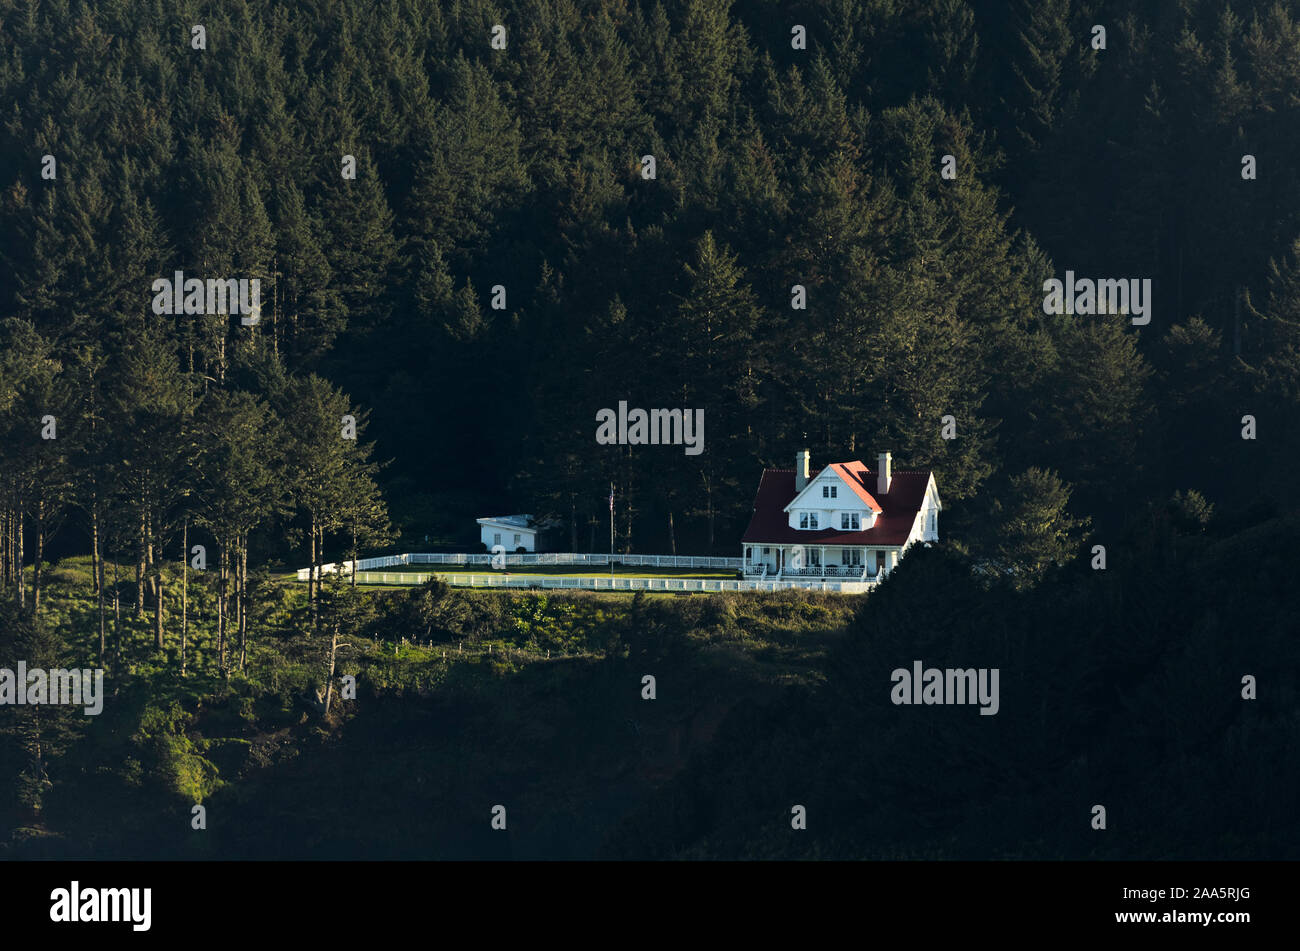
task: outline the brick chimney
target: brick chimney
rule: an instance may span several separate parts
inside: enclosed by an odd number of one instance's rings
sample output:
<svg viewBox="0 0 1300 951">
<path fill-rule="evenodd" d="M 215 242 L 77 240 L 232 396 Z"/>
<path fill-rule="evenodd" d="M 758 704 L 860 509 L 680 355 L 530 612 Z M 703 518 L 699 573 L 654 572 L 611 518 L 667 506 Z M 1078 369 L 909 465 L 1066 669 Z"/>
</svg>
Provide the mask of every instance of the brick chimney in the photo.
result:
<svg viewBox="0 0 1300 951">
<path fill-rule="evenodd" d="M 795 475 L 795 484 L 796 492 L 801 492 L 806 486 L 809 480 L 810 456 L 810 451 L 806 449 L 802 449 L 796 454 Z"/>
<path fill-rule="evenodd" d="M 884 495 L 889 492 L 892 480 L 892 457 L 891 452 L 886 451 L 878 454 L 878 473 L 877 484 L 878 494 Z"/>
</svg>

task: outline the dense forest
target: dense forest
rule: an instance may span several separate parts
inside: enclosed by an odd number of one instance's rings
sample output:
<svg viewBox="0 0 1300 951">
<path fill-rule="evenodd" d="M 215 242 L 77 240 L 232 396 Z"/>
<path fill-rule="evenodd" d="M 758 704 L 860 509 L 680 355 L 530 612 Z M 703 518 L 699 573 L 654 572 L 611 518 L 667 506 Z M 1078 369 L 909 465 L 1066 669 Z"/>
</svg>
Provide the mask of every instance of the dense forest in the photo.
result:
<svg viewBox="0 0 1300 951">
<path fill-rule="evenodd" d="M 933 629 L 954 645 L 971 632 L 959 618 L 1016 616 L 1015 629 L 969 651 L 993 661 L 1015 641 L 1053 671 L 1087 651 L 1097 666 L 1077 669 L 1081 733 L 1022 794 L 961 815 L 899 780 L 884 811 L 809 849 L 839 858 L 887 827 L 940 830 L 895 842 L 897 856 L 978 854 L 966 831 L 1021 814 L 1042 784 L 1075 782 L 1088 738 L 1117 735 L 1093 679 L 1144 685 L 1134 717 L 1158 708 L 1164 666 L 1219 664 L 1208 645 L 1260 623 L 1240 649 L 1260 670 L 1284 664 L 1274 628 L 1288 573 L 1248 573 L 1259 551 L 1290 552 L 1300 440 L 1300 3 L 1064 0 L 511 0 L 244 0 L 178 11 L 159 0 L 0 0 L 0 656 L 74 657 L 108 666 L 133 704 L 123 714 L 188 803 L 214 792 L 220 757 L 180 748 L 200 697 L 272 734 L 324 670 L 386 671 L 367 691 L 394 689 L 411 642 L 428 665 L 460 642 L 589 656 L 598 681 L 634 656 L 626 605 L 598 609 L 580 638 L 547 642 L 566 612 L 530 618 L 537 601 L 430 590 L 371 595 L 315 579 L 301 592 L 276 573 L 362 554 L 476 547 L 475 516 L 526 511 L 558 520 L 570 551 L 605 550 L 612 483 L 618 551 L 737 555 L 761 471 L 808 447 L 816 464 L 892 451 L 900 468 L 934 470 L 944 506 L 944 552 L 925 552 L 859 609 L 819 607 L 813 629 L 847 630 L 841 647 L 801 658 L 798 695 L 762 709 L 770 737 L 799 732 L 804 715 L 843 725 L 784 770 L 833 788 L 837 769 L 880 731 L 881 711 L 848 700 L 885 636 L 911 661 L 907 633 Z M 610 810 L 606 855 L 776 855 L 718 817 L 713 780 L 689 770 L 661 800 Z M 45 773 L 86 727 L 27 719 L 0 734 L 15 790 L 3 810 L 9 828 L 28 823 L 53 782 Z M 705 450 L 598 444 L 596 413 L 617 404 L 704 409 Z M 1151 280 L 1151 318 L 1044 313 L 1044 283 L 1069 271 L 1082 277 Z M 154 281 L 174 275 L 260 280 L 260 317 L 155 312 Z M 1021 747 L 1023 722 L 1004 712 L 969 801 L 987 805 L 1003 766 L 1025 775 L 1067 727 L 1057 720 Z M 686 605 L 657 607 L 685 653 L 745 640 L 731 606 L 704 620 Z M 753 715 L 699 769 L 753 787 Z M 803 608 L 757 599 L 741 616 L 784 618 L 767 651 L 792 651 Z M 1171 639 L 1137 653 L 1063 639 L 1089 628 Z M 1237 619 L 1206 595 L 1208 584 L 1262 584 Z M 1069 843 L 1010 838 L 1007 854 L 1071 853 Z M 910 617 L 916 591 L 952 596 L 933 616 Z M 763 705 L 784 674 L 767 672 L 740 691 Z M 1218 844 L 1268 851 L 1253 827 Z M 1264 747 L 1294 750 L 1294 717 Z M 74 754 L 65 777 L 111 768 Z M 881 758 L 921 740 L 887 732 Z M 1221 710 L 1211 748 L 1236 728 Z M 1192 769 L 1176 748 L 1150 755 Z"/>
</svg>

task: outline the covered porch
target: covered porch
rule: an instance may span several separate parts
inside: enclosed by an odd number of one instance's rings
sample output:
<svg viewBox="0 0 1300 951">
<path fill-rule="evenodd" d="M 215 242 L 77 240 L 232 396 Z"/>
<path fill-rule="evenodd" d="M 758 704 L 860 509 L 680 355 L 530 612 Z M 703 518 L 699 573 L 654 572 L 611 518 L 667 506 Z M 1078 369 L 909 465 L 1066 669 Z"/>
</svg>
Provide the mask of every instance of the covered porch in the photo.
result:
<svg viewBox="0 0 1300 951">
<path fill-rule="evenodd" d="M 803 578 L 862 580 L 870 581 L 880 579 L 897 565 L 900 552 L 895 548 L 876 548 L 865 546 L 762 544 L 743 545 L 743 571 L 746 577 L 758 577 L 770 579 Z"/>
</svg>

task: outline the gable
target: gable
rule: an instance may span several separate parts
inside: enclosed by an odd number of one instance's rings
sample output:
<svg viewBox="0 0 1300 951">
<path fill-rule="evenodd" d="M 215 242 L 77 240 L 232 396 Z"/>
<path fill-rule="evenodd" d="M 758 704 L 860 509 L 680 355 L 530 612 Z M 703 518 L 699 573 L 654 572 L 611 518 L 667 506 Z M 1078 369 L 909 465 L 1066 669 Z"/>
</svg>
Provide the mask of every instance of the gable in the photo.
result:
<svg viewBox="0 0 1300 951">
<path fill-rule="evenodd" d="M 939 495 L 937 488 L 937 484 L 931 472 L 929 481 L 927 485 L 925 498 L 932 503 L 935 509 L 942 511 L 943 507 Z"/>
<path fill-rule="evenodd" d="M 845 508 L 839 502 L 847 500 L 859 501 L 869 510 L 878 514 L 882 511 L 881 506 L 865 487 L 865 476 L 870 471 L 860 462 L 833 463 L 811 475 L 807 486 L 784 506 L 784 511 L 788 512 L 796 508 L 816 509 Z M 829 483 L 837 485 L 839 492 L 835 499 L 823 498 L 821 487 Z"/>
</svg>

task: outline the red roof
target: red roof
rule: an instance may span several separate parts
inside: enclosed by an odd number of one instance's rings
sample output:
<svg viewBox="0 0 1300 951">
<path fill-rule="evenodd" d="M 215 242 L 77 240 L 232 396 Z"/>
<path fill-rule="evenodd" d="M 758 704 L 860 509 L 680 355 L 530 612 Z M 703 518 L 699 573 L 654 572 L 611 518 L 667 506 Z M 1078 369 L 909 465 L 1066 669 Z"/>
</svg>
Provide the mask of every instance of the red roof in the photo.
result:
<svg viewBox="0 0 1300 951">
<path fill-rule="evenodd" d="M 810 544 L 900 547 L 906 543 L 922 505 L 931 475 L 930 471 L 894 471 L 892 475 L 889 493 L 868 493 L 866 486 L 876 486 L 876 473 L 859 461 L 832 464 L 831 468 L 878 514 L 874 526 L 858 531 L 845 531 L 835 527 L 816 530 L 791 529 L 785 507 L 796 497 L 794 469 L 764 469 L 755 499 L 753 517 L 741 541 L 746 544 Z M 822 470 L 810 473 L 810 482 Z"/>
<path fill-rule="evenodd" d="M 871 480 L 871 484 L 875 484 L 876 478 L 860 460 L 847 463 L 833 463 L 828 467 L 842 478 L 858 497 L 867 504 L 870 509 L 878 514 L 883 511 L 882 507 L 866 488 L 868 476 Z"/>
</svg>

